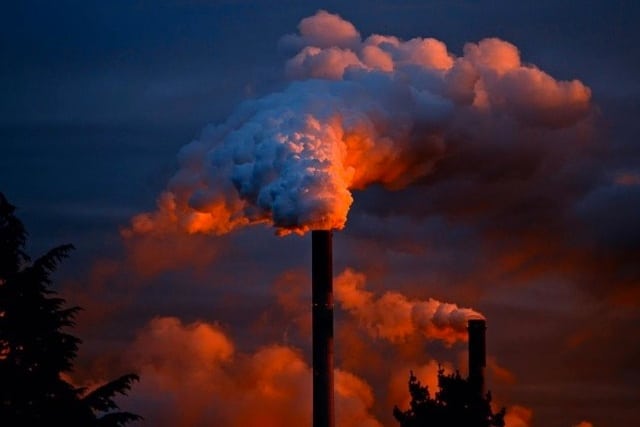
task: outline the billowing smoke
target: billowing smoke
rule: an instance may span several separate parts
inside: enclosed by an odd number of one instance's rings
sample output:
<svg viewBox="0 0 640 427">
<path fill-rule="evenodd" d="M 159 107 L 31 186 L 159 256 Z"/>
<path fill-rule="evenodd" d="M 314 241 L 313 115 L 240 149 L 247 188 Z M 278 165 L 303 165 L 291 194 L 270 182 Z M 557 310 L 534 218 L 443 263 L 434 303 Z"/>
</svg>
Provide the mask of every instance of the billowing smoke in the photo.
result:
<svg viewBox="0 0 640 427">
<path fill-rule="evenodd" d="M 150 246 L 167 231 L 222 234 L 250 224 L 273 225 L 279 234 L 303 233 L 311 229 L 341 229 L 346 223 L 354 192 L 373 185 L 396 191 L 416 183 L 440 187 L 436 199 L 422 211 L 453 217 L 476 212 L 493 199 L 506 198 L 527 214 L 531 205 L 517 203 L 521 194 L 531 195 L 533 184 L 522 191 L 504 185 L 488 193 L 484 182 L 499 182 L 504 173 L 523 183 L 532 171 L 545 175 L 555 163 L 539 167 L 550 146 L 570 147 L 562 138 L 565 128 L 578 128 L 591 111 L 590 90 L 578 81 L 558 81 L 534 66 L 522 62 L 516 46 L 494 38 L 466 44 L 460 54 L 453 54 L 443 42 L 429 38 L 402 39 L 376 34 L 363 38 L 352 24 L 335 15 L 322 11 L 300 22 L 298 33 L 282 37 L 281 48 L 290 54 L 284 70 L 291 83 L 282 91 L 242 103 L 225 122 L 205 128 L 198 139 L 183 147 L 178 154 L 179 168 L 158 200 L 158 210 L 136 216 L 125 235 L 144 233 Z M 311 370 L 297 349 L 274 343 L 242 354 L 220 328 L 209 324 L 182 325 L 177 319 L 162 318 L 154 320 L 135 342 L 135 364 L 142 367 L 142 383 L 136 398 L 159 409 L 157 418 L 167 425 L 206 425 L 212 422 L 221 425 L 309 425 Z M 429 366 L 424 375 L 436 369 L 410 348 L 417 338 L 438 339 L 450 344 L 466 340 L 466 321 L 480 313 L 431 299 L 417 300 L 392 291 L 379 296 L 364 289 L 365 276 L 347 269 L 336 281 L 336 301 L 366 333 L 349 335 L 351 328 L 341 328 L 339 339 L 357 342 L 342 359 L 346 370 L 336 375 L 338 417 L 346 425 L 380 425 L 369 413 L 374 410 L 373 391 L 388 383 L 390 395 L 407 397 L 402 381 L 407 369 L 392 373 L 395 382 L 381 376 L 389 361 L 372 349 L 391 344 L 407 351 L 394 353 L 403 367 Z M 508 412 L 507 427 L 530 426 L 532 414 L 528 408 L 514 407 Z M 167 342 L 191 354 L 183 359 L 165 348 Z M 518 261 L 520 252 L 507 249 L 509 265 Z M 183 393 L 184 377 L 188 378 L 196 393 Z M 619 177 L 624 185 L 634 185 L 636 176 Z M 136 257 L 136 263 L 143 268 L 150 257 Z M 201 253 L 195 245 L 184 257 Z M 375 201 L 374 197 L 361 207 L 367 211 Z M 217 253 L 204 253 L 203 264 Z M 491 224 L 510 226 L 492 217 Z M 538 186 L 553 193 L 554 185 Z M 475 174 L 480 177 L 478 186 L 472 185 Z M 405 203 L 406 209 L 417 209 L 414 203 Z M 490 264 L 501 268 L 501 258 Z M 298 323 L 307 328 L 307 316 Z M 202 339 L 212 344 L 200 347 Z"/>
<path fill-rule="evenodd" d="M 466 44 L 461 55 L 452 54 L 443 42 L 430 38 L 416 38 L 405 41 L 396 37 L 374 34 L 364 39 L 352 24 L 335 15 L 321 11 L 299 22 L 299 33 L 286 36 L 281 41 L 282 48 L 293 54 L 286 64 L 286 75 L 293 80 L 283 91 L 245 102 L 223 123 L 205 128 L 200 138 L 183 147 L 178 155 L 179 169 L 159 199 L 157 212 L 135 216 L 130 232 L 147 232 L 167 229 L 220 234 L 245 225 L 263 223 L 274 225 L 280 234 L 301 233 L 311 229 L 342 229 L 353 200 L 352 192 L 376 183 L 390 189 L 402 188 L 433 171 L 455 141 L 474 138 L 474 133 L 485 128 L 551 130 L 574 125 L 590 112 L 590 90 L 578 81 L 558 81 L 534 66 L 522 63 L 518 49 L 510 43 L 494 38 Z"/>
<path fill-rule="evenodd" d="M 392 341 L 400 341 L 416 333 L 421 333 L 428 339 L 437 339 L 449 344 L 467 340 L 467 320 L 475 318 L 484 318 L 480 313 L 468 308 L 460 308 L 454 304 L 441 302 L 431 298 L 424 300 L 412 300 L 397 292 L 388 291 L 378 298 L 371 292 L 364 289 L 366 278 L 364 274 L 347 269 L 335 279 L 335 297 L 340 307 L 352 314 L 373 337 L 386 339 Z"/>
<path fill-rule="evenodd" d="M 125 356 L 140 368 L 141 382 L 132 391 L 128 406 L 144 413 L 147 424 L 160 427 L 251 426 L 290 426 L 311 424 L 311 369 L 298 349 L 278 344 L 266 345 L 251 353 L 239 353 L 226 332 L 217 325 L 205 322 L 184 323 L 173 317 L 158 317 L 151 320 L 137 335 Z M 337 419 L 339 424 L 348 427 L 379 427 L 383 426 L 370 413 L 374 398 L 372 389 L 364 380 L 351 373 L 337 369 L 335 386 Z"/>
<path fill-rule="evenodd" d="M 531 424 L 533 416 L 533 411 L 529 408 L 523 406 L 517 405 L 509 407 L 507 413 L 505 417 L 505 427 L 529 427 Z"/>
</svg>

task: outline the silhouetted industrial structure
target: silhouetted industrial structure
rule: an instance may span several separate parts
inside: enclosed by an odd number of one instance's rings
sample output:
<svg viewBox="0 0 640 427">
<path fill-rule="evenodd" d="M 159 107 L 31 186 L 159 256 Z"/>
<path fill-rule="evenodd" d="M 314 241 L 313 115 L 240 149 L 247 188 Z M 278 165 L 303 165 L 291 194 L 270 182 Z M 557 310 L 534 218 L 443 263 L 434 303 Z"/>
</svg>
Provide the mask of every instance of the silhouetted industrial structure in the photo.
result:
<svg viewBox="0 0 640 427">
<path fill-rule="evenodd" d="M 504 408 L 495 413 L 491 407 L 492 396 L 490 392 L 485 393 L 485 379 L 484 374 L 486 363 L 486 322 L 482 319 L 471 319 L 467 323 L 468 337 L 469 377 L 463 378 L 458 371 L 451 374 L 446 374 L 441 366 L 438 372 L 438 390 L 432 395 L 428 388 L 422 385 L 414 374 L 410 372 L 408 387 L 411 398 L 410 407 L 406 410 L 401 410 L 396 406 L 393 410 L 393 415 L 402 427 L 450 427 L 454 426 L 469 427 L 505 427 L 504 417 L 506 412 Z"/>
<path fill-rule="evenodd" d="M 334 391 L 333 368 L 333 297 L 332 234 L 331 230 L 313 230 L 312 235 L 312 335 L 313 395 L 313 427 L 334 427 Z"/>
<path fill-rule="evenodd" d="M 468 377 L 469 385 L 476 394 L 483 395 L 485 391 L 485 378 L 486 356 L 486 321 L 483 319 L 472 319 L 468 321 L 467 331 L 468 329 Z"/>
</svg>

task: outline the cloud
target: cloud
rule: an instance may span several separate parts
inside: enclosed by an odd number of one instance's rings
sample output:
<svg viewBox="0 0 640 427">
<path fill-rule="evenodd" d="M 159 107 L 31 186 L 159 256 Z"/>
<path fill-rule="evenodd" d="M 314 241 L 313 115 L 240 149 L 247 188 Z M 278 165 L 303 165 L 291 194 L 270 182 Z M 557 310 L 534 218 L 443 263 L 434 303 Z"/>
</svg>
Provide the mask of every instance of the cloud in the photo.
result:
<svg viewBox="0 0 640 427">
<path fill-rule="evenodd" d="M 441 340 L 450 345 L 458 341 L 467 341 L 467 320 L 474 318 L 484 318 L 481 314 L 471 309 L 465 308 L 459 308 L 456 304 L 443 303 L 431 298 L 425 301 L 412 300 L 397 292 L 387 292 L 378 298 L 371 292 L 364 289 L 366 277 L 361 273 L 348 269 L 335 278 L 335 297 L 340 307 L 352 314 L 366 329 L 372 336 L 387 339 L 391 341 L 402 340 L 415 333 L 421 333 L 425 338 Z"/>
<path fill-rule="evenodd" d="M 482 20 L 448 20 L 471 35 L 489 28 L 513 35 L 519 46 L 500 39 L 473 40 L 459 53 L 463 35 L 448 24 L 410 42 L 397 36 L 351 32 L 346 24 L 342 41 L 312 42 L 299 31 L 287 57 L 309 59 L 289 67 L 299 72 L 291 75 L 304 90 L 309 75 L 336 83 L 370 81 L 382 103 L 403 112 L 388 119 L 407 127 L 421 125 L 411 135 L 442 133 L 428 154 L 409 152 L 404 161 L 415 161 L 415 172 L 349 190 L 353 197 L 338 250 L 344 258 L 335 261 L 367 272 L 367 287 L 376 301 L 388 290 L 425 300 L 427 295 L 478 309 L 488 316 L 492 339 L 505 343 L 494 351 L 528 390 L 567 374 L 566 366 L 571 366 L 571 381 L 611 381 L 610 388 L 619 390 L 638 347 L 627 327 L 636 324 L 639 300 L 636 204 L 635 138 L 631 137 L 635 105 L 629 77 L 616 72 L 616 61 L 607 61 L 581 41 L 599 40 L 579 16 L 569 23 L 571 38 L 563 49 L 544 47 L 545 42 L 567 34 L 566 15 L 556 13 L 556 32 L 532 38 L 530 16 L 524 26 L 483 26 Z M 209 185 L 207 166 L 212 147 L 195 143 L 181 153 L 180 177 L 173 180 L 166 193 L 173 202 L 137 218 L 122 267 L 106 262 L 96 266 L 88 280 L 67 292 L 76 300 L 90 289 L 92 301 L 81 299 L 80 336 L 88 340 L 82 351 L 94 356 L 113 351 L 115 334 L 124 333 L 150 315 L 180 313 L 189 321 L 202 315 L 220 319 L 234 331 L 235 354 L 254 354 L 255 348 L 244 349 L 239 343 L 254 340 L 266 345 L 282 335 L 304 349 L 306 300 L 290 298 L 302 308 L 289 329 L 285 314 L 272 323 L 269 337 L 244 326 L 264 322 L 255 306 L 277 303 L 266 298 L 270 273 L 306 260 L 305 246 L 292 236 L 279 246 L 248 234 L 266 235 L 264 228 L 249 230 L 233 242 L 201 233 L 226 233 L 248 224 L 243 205 L 224 199 L 212 209 L 195 208 L 194 187 Z M 402 343 L 371 337 L 353 315 L 343 312 L 336 333 L 345 344 L 336 350 L 350 372 L 366 378 L 380 397 L 388 381 L 385 365 L 416 367 L 432 357 L 441 358 L 439 343 L 408 337 Z M 218 55 L 214 64 L 196 66 L 207 79 L 182 78 L 205 106 L 193 116 L 193 101 L 162 102 L 174 106 L 163 115 L 169 122 L 177 120 L 175 106 L 188 107 L 177 116 L 190 116 L 189 123 L 228 112 L 230 95 L 238 69 Z M 625 417 L 597 404 L 600 389 L 590 385 L 539 400 L 539 394 L 507 387 L 509 375 L 495 396 L 517 396 L 524 403 L 580 399 L 586 417 Z M 614 146 L 616 159 L 593 149 L 589 126 L 594 102 L 610 102 L 605 123 L 618 135 L 600 145 Z M 541 367 L 529 348 L 565 348 L 564 341 L 580 331 L 570 358 L 554 351 Z M 553 416 L 536 406 L 536 416 L 570 425 L 583 418 L 557 407 Z M 415 121 L 405 118 L 403 90 L 410 86 L 417 90 L 410 95 L 423 110 Z M 425 22 L 403 8 L 402 34 L 418 35 Z M 124 153 L 143 179 L 149 152 L 172 157 L 158 146 L 130 159 L 128 148 Z M 254 54 L 236 55 L 257 49 L 226 43 L 245 73 Z M 206 283 L 195 293 L 191 267 L 209 266 Z M 586 92 L 571 82 L 573 72 L 594 88 L 593 99 L 583 102 Z M 79 224 L 67 223 L 72 235 L 57 224 L 53 229 L 60 238 L 77 235 Z M 120 194 L 132 180 L 130 174 L 121 174 L 112 190 Z M 261 33 L 258 55 L 268 51 L 274 34 Z M 83 178 L 59 187 L 80 195 Z M 130 299 L 122 295 L 154 280 L 152 287 Z M 603 180 L 602 170 L 612 160 L 622 164 Z M 514 13 L 523 16 L 522 10 L 502 8 L 502 24 Z M 88 84 L 67 79 L 72 92 Z M 355 162 L 364 164 L 374 153 L 369 150 Z M 628 43 L 614 43 L 620 52 L 635 39 L 627 36 Z M 135 78 L 148 87 L 148 71 Z M 384 30 L 398 23 L 391 14 L 385 24 Z M 52 203 L 59 206 L 60 193 L 51 191 Z M 603 28 L 607 25 L 607 7 L 601 7 Z M 605 99 L 613 93 L 624 109 Z M 495 300 L 507 290 L 518 297 Z M 410 85 L 391 79 L 390 75 L 412 80 Z M 128 109 L 148 112 L 156 109 L 137 108 L 134 101 Z M 234 29 L 246 26 L 245 19 L 236 19 Z M 181 141 L 165 133 L 159 141 Z M 630 408 L 631 397 L 615 397 Z M 579 61 L 581 48 L 592 61 Z M 111 89 L 122 88 L 121 79 L 115 79 Z M 60 112 L 54 95 L 47 101 Z M 426 36 L 439 34 L 447 44 Z M 31 162 L 40 169 L 42 155 Z M 128 192 L 142 196 L 134 184 Z M 43 211 L 39 202 L 27 209 Z M 224 192 L 237 192 L 234 182 Z M 475 7 L 476 18 L 487 12 Z M 70 131 L 63 129 L 64 139 L 68 143 Z M 517 349 L 513 348 L 513 337 L 521 341 Z M 277 19 L 268 27 L 273 31 L 279 24 Z M 533 57 L 543 69 L 528 63 Z M 371 119 L 376 127 L 384 121 Z M 573 123 L 572 117 L 587 115 Z"/>
<path fill-rule="evenodd" d="M 186 232 L 222 234 L 250 224 L 268 224 L 274 226 L 279 234 L 303 233 L 311 229 L 343 229 L 353 200 L 352 192 L 378 184 L 390 189 L 404 188 L 433 173 L 442 160 L 466 145 L 496 144 L 489 136 L 500 135 L 499 141 L 509 141 L 507 146 L 498 147 L 508 156 L 531 149 L 533 144 L 558 130 L 576 128 L 591 112 L 590 90 L 579 81 L 558 81 L 534 66 L 522 64 L 516 46 L 494 38 L 466 44 L 463 56 L 457 57 L 448 51 L 444 43 L 432 38 L 416 38 L 406 41 L 393 36 L 372 35 L 363 42 L 354 26 L 336 15 L 321 10 L 316 15 L 303 19 L 299 25 L 300 35 L 287 37 L 283 43 L 297 46 L 298 51 L 286 64 L 287 74 L 296 80 L 282 91 L 244 102 L 225 122 L 207 127 L 199 138 L 182 148 L 178 156 L 179 169 L 158 201 L 158 211 L 135 216 L 130 227 L 130 233 L 143 233 L 172 227 Z M 531 134 L 520 142 L 519 134 Z"/>
<path fill-rule="evenodd" d="M 433 397 L 438 389 L 438 372 L 441 367 L 449 369 L 452 367 L 450 365 L 444 366 L 434 361 L 429 361 L 428 363 L 415 366 L 405 366 L 405 369 L 398 369 L 392 376 L 389 381 L 388 388 L 388 406 L 392 408 L 394 405 L 400 408 L 408 408 L 410 405 L 411 397 L 408 386 L 409 373 L 411 370 L 423 386 L 427 386 L 430 393 Z"/>
<path fill-rule="evenodd" d="M 611 206 L 635 198 L 634 172 L 622 172 L 603 185 L 591 137 L 593 113 L 590 89 L 578 80 L 561 81 L 523 60 L 516 45 L 494 38 L 467 43 L 460 56 L 450 52 L 444 42 L 431 38 L 416 38 L 406 41 L 394 36 L 374 34 L 363 39 L 353 25 L 324 11 L 300 24 L 300 34 L 282 40 L 292 51 L 284 70 L 293 81 L 284 90 L 242 103 L 226 121 L 209 127 L 178 153 L 178 170 L 158 199 L 158 210 L 136 216 L 123 232 L 135 269 L 153 276 L 188 265 L 210 266 L 224 247 L 222 238 L 206 240 L 208 234 L 221 235 L 255 223 L 273 226 L 278 234 L 303 233 L 313 228 L 345 228 L 356 199 L 359 217 L 351 219 L 349 239 L 356 239 L 384 222 L 388 228 L 375 230 L 380 251 L 367 262 L 398 266 L 429 254 L 429 265 L 416 270 L 432 273 L 419 284 L 397 284 L 422 295 L 434 288 L 446 295 L 462 295 L 466 304 L 490 286 L 515 286 L 542 281 L 572 281 L 586 287 L 597 281 L 609 284 L 599 292 L 616 292 L 615 301 L 637 301 L 637 273 L 630 266 L 635 252 L 621 253 L 619 244 L 632 228 L 623 210 L 615 233 L 609 233 L 616 224 L 601 221 Z M 365 379 L 378 391 L 388 384 L 391 373 L 374 373 L 392 353 L 399 366 L 423 366 L 430 357 L 424 355 L 424 337 L 450 344 L 465 340 L 466 309 L 427 298 L 412 298 L 397 290 L 374 292 L 364 289 L 365 277 L 352 270 L 336 280 L 336 302 L 346 312 L 345 329 L 337 334 L 359 358 L 380 351 L 358 367 L 357 356 L 339 354 L 349 373 Z M 279 304 L 296 314 L 292 323 L 301 335 L 310 324 L 297 296 L 290 295 L 292 277 L 277 294 Z M 234 352 L 231 361 L 220 361 L 221 378 L 231 377 L 229 365 L 249 367 L 252 356 L 271 357 L 261 349 Z M 285 345 L 262 342 L 294 366 L 297 359 L 288 342 L 300 341 L 285 328 Z M 346 406 L 366 419 L 369 397 L 355 381 L 346 381 L 355 389 L 356 401 Z M 495 363 L 489 370 L 501 384 L 513 385 L 514 375 Z M 516 426 L 530 424 L 531 412 L 516 408 L 508 421 Z M 593 239 L 604 239 L 614 251 L 599 254 Z M 445 267 L 437 265 L 449 251 L 451 260 Z M 321 34 L 335 27 L 335 39 Z M 365 255 L 356 253 L 348 256 L 361 262 Z M 170 392 L 157 399 L 177 399 Z"/>
<path fill-rule="evenodd" d="M 291 34 L 284 37 L 280 44 L 287 48 L 292 48 L 298 50 L 303 46 L 310 46 L 322 49 L 334 47 L 350 49 L 357 46 L 360 42 L 360 34 L 353 24 L 336 15 L 320 9 L 315 15 L 302 19 L 298 25 L 299 34 Z"/>
<path fill-rule="evenodd" d="M 286 73 L 289 78 L 302 80 L 308 78 L 316 78 L 336 80 L 341 79 L 348 68 L 352 66 L 361 67 L 362 65 L 357 55 L 351 51 L 333 47 L 325 49 L 321 49 L 312 46 L 308 46 L 286 63 Z"/>
<path fill-rule="evenodd" d="M 530 427 L 533 417 L 533 411 L 529 408 L 523 406 L 515 405 L 508 408 L 506 413 L 505 420 L 505 427 Z"/>
<path fill-rule="evenodd" d="M 251 353 L 239 353 L 226 333 L 217 325 L 204 322 L 185 323 L 174 317 L 158 317 L 151 320 L 137 335 L 127 352 L 129 363 L 139 368 L 141 382 L 132 391 L 129 403 L 138 406 L 134 409 L 144 415 L 147 423 L 160 427 L 224 425 L 229 427 L 252 425 L 276 426 L 287 425 L 305 425 L 311 423 L 311 370 L 299 351 L 291 347 L 274 344 L 264 346 Z M 369 412 L 374 402 L 372 389 L 364 380 L 346 371 L 336 370 L 335 380 L 337 421 L 339 425 L 378 427 L 382 426 Z"/>
</svg>

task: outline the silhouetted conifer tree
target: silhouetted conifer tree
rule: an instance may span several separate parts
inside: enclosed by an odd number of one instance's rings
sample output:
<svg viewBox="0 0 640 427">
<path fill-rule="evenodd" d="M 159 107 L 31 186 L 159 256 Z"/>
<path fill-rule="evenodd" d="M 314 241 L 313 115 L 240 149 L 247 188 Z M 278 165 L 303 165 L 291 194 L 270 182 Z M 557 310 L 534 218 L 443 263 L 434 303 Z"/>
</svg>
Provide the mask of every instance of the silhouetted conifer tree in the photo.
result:
<svg viewBox="0 0 640 427">
<path fill-rule="evenodd" d="M 396 406 L 392 412 L 401 427 L 504 427 L 505 408 L 494 414 L 491 408 L 491 392 L 483 396 L 477 393 L 468 380 L 461 377 L 459 373 L 446 375 L 441 367 L 438 372 L 438 383 L 439 391 L 432 397 L 427 386 L 422 386 L 411 371 L 408 384 L 411 398 L 409 410 L 402 411 Z"/>
<path fill-rule="evenodd" d="M 81 340 L 64 330 L 73 326 L 79 307 L 66 307 L 66 301 L 52 290 L 50 276 L 61 260 L 67 257 L 73 246 L 67 245 L 59 246 L 32 262 L 25 252 L 27 233 L 21 221 L 14 214 L 14 208 L 0 192 L 0 425 L 4 427 L 34 427 L 58 425 L 68 427 L 83 426 L 118 427 L 142 418 L 138 415 L 121 411 L 113 399 L 116 394 L 126 394 L 138 376 L 134 374 L 125 375 L 90 392 L 83 388 L 78 388 L 61 378 L 61 374 L 71 371 Z"/>
</svg>

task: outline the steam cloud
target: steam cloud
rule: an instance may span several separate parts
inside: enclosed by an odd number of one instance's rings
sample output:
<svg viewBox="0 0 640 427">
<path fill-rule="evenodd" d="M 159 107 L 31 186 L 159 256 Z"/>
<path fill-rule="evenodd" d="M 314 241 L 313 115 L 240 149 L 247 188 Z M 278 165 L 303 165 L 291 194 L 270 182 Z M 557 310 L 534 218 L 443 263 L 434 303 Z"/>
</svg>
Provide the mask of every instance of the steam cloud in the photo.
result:
<svg viewBox="0 0 640 427">
<path fill-rule="evenodd" d="M 530 427 L 532 422 L 533 414 L 531 409 L 523 406 L 517 405 L 510 406 L 505 417 L 505 423 L 506 427 Z"/>
<path fill-rule="evenodd" d="M 246 354 L 237 352 L 234 343 L 218 325 L 202 322 L 185 324 L 175 317 L 156 317 L 138 333 L 127 354 L 128 358 L 141 369 L 141 382 L 131 393 L 131 404 L 145 406 L 145 418 L 150 425 L 179 427 L 220 425 L 229 427 L 261 425 L 266 426 L 311 425 L 310 395 L 311 385 L 311 369 L 297 349 L 277 344 L 268 345 Z M 370 413 L 374 400 L 372 389 L 366 382 L 354 374 L 338 369 L 336 373 L 336 412 L 339 424 L 346 426 L 382 427 Z M 167 351 L 168 347 L 180 351 Z"/>
<path fill-rule="evenodd" d="M 467 337 L 466 327 L 468 319 L 477 318 L 484 318 L 480 313 L 468 308 L 460 308 L 454 304 L 440 302 L 431 298 L 425 301 L 419 300 L 412 300 L 399 293 L 390 291 L 377 298 L 373 293 L 364 289 L 366 278 L 364 274 L 347 269 L 335 279 L 335 297 L 340 306 L 352 314 L 367 329 L 368 333 L 374 337 L 387 339 L 393 342 L 404 339 L 410 335 L 419 332 L 429 339 L 436 339 L 441 340 L 450 345 L 459 341 L 466 341 Z"/>
<path fill-rule="evenodd" d="M 518 140 L 510 137 L 523 130 L 542 138 L 549 132 L 579 124 L 590 112 L 590 90 L 578 81 L 558 81 L 533 65 L 522 63 L 516 46 L 495 38 L 467 44 L 459 57 L 451 52 L 443 42 L 430 38 L 403 39 L 375 34 L 364 39 L 353 25 L 338 16 L 322 11 L 299 22 L 298 33 L 282 37 L 281 48 L 292 53 L 284 68 L 292 83 L 283 91 L 243 103 L 224 123 L 205 128 L 199 139 L 182 148 L 178 156 L 180 168 L 158 200 L 158 210 L 136 216 L 126 234 L 146 234 L 143 239 L 128 242 L 133 253 L 130 262 L 149 276 L 189 260 L 207 266 L 218 252 L 209 239 L 178 245 L 154 235 L 169 231 L 222 234 L 250 224 L 271 224 L 282 234 L 344 227 L 354 191 L 377 183 L 389 189 L 400 189 L 433 172 L 461 139 L 482 145 L 484 140 L 473 135 L 494 128 L 517 149 Z M 302 425 L 309 424 L 311 370 L 297 349 L 279 344 L 270 344 L 248 353 L 241 353 L 221 327 L 203 322 L 184 324 L 176 318 L 156 318 L 139 333 L 128 355 L 129 361 L 141 369 L 142 383 L 133 390 L 132 398 L 142 407 L 152 406 L 156 409 L 141 411 L 157 426 L 218 425 Z M 466 320 L 482 315 L 472 310 L 433 300 L 413 300 L 394 291 L 378 296 L 364 288 L 366 276 L 348 269 L 336 279 L 336 300 L 371 337 L 385 339 L 396 345 L 413 333 L 452 344 L 466 339 Z M 336 371 L 336 400 L 340 425 L 380 426 L 374 415 L 374 395 L 366 374 Z M 406 397 L 406 368 L 393 373 L 389 386 L 392 405 Z M 531 426 L 532 410 L 517 405 L 507 411 L 507 427 Z M 638 175 L 630 172 L 614 177 L 617 185 L 638 185 Z M 437 366 L 433 361 L 417 370 L 423 380 L 433 379 Z M 158 241 L 171 246 L 171 256 L 158 260 Z M 451 168 L 441 179 L 450 179 L 468 166 L 468 162 Z M 470 185 L 464 195 L 482 192 Z M 458 191 L 446 191 L 452 198 L 461 196 Z M 509 260 L 513 264 L 514 251 L 508 250 Z M 585 420 L 575 427 L 592 426 Z"/>
<path fill-rule="evenodd" d="M 311 229 L 342 229 L 353 200 L 351 192 L 377 183 L 391 189 L 402 188 L 433 171 L 454 140 L 473 137 L 474 130 L 497 127 L 551 130 L 574 125 L 590 112 L 590 90 L 578 81 L 558 81 L 534 66 L 522 63 L 518 49 L 510 43 L 494 38 L 466 44 L 460 57 L 451 53 L 445 44 L 433 38 L 416 38 L 406 41 L 396 37 L 374 34 L 364 39 L 353 25 L 336 15 L 320 11 L 299 23 L 299 33 L 283 37 L 280 44 L 293 55 L 286 63 L 286 75 L 294 81 L 283 91 L 245 102 L 222 124 L 205 128 L 199 139 L 183 147 L 178 154 L 179 169 L 159 199 L 157 211 L 136 216 L 128 233 L 162 232 L 168 229 L 221 234 L 245 225 L 263 223 L 274 225 L 279 234 L 303 233 Z"/>
</svg>

